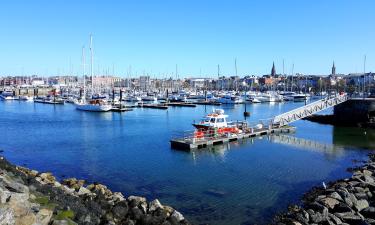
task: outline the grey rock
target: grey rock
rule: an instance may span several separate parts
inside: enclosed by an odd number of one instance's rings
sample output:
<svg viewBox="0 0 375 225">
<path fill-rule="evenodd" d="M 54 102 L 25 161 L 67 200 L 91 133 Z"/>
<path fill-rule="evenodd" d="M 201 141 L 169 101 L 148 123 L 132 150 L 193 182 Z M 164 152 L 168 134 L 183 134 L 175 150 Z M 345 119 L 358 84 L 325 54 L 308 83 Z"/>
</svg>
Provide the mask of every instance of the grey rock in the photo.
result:
<svg viewBox="0 0 375 225">
<path fill-rule="evenodd" d="M 140 205 L 142 202 L 146 202 L 146 198 L 137 196 L 130 196 L 129 195 L 128 200 L 131 204 L 132 207 Z"/>
<path fill-rule="evenodd" d="M 330 209 L 333 209 L 336 205 L 340 203 L 337 199 L 332 198 L 328 197 L 328 198 L 321 199 L 320 201 L 322 204 Z"/>
<path fill-rule="evenodd" d="M 126 200 L 125 199 L 122 193 L 120 192 L 114 192 L 113 194 L 113 198 L 115 202 L 122 201 Z"/>
<path fill-rule="evenodd" d="M 149 211 L 152 212 L 159 208 L 162 208 L 163 207 L 159 201 L 160 200 L 156 199 L 152 201 L 149 203 Z"/>
<path fill-rule="evenodd" d="M 82 186 L 79 188 L 77 195 L 78 193 L 78 196 L 83 195 L 89 194 L 92 192 L 90 191 L 86 188 Z"/>
<path fill-rule="evenodd" d="M 36 223 L 40 225 L 48 225 L 50 223 L 53 213 L 53 211 L 51 210 L 45 209 L 41 209 L 36 215 Z"/>
<path fill-rule="evenodd" d="M 14 225 L 16 221 L 15 222 L 14 211 L 12 209 L 8 208 L 0 208 L 0 224 L 3 225 Z"/>
<path fill-rule="evenodd" d="M 368 207 L 364 209 L 361 211 L 361 214 L 365 216 L 366 217 L 370 218 L 375 219 L 375 207 Z"/>
<path fill-rule="evenodd" d="M 172 213 L 171 218 L 173 218 L 180 222 L 180 221 L 184 220 L 184 218 L 182 214 L 176 210 Z"/>
<path fill-rule="evenodd" d="M 332 214 L 329 214 L 328 216 L 330 219 L 332 221 L 336 224 L 342 224 L 342 221 L 336 216 Z"/>
<path fill-rule="evenodd" d="M 339 201 L 343 201 L 342 197 L 336 192 L 334 192 L 330 194 L 329 197 L 333 198 Z"/>
<path fill-rule="evenodd" d="M 362 199 L 367 200 L 368 198 L 367 194 L 364 192 L 361 192 L 353 194 L 355 195 L 355 196 L 358 200 Z"/>
<path fill-rule="evenodd" d="M 369 204 L 367 200 L 364 200 L 363 199 L 356 201 L 356 203 L 354 205 L 357 210 L 360 211 L 370 206 L 369 205 Z"/>
<path fill-rule="evenodd" d="M 122 201 L 120 202 L 119 202 L 113 207 L 112 212 L 114 217 L 118 219 L 122 219 L 126 217 L 128 213 L 129 207 L 128 209 L 128 205 L 126 201 Z"/>
</svg>

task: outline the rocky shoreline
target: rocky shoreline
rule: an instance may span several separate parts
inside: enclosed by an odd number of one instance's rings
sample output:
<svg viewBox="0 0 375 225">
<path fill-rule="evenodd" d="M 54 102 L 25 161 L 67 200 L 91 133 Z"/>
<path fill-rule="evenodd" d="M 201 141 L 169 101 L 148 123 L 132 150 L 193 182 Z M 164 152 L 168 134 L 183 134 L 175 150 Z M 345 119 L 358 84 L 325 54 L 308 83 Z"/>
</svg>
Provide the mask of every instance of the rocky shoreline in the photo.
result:
<svg viewBox="0 0 375 225">
<path fill-rule="evenodd" d="M 158 224 L 165 225 L 190 224 L 178 211 L 169 206 L 164 206 L 156 199 L 149 203 L 144 197 L 134 196 L 124 197 L 121 193 L 110 191 L 106 186 L 97 183 L 86 185 L 84 180 L 78 180 L 74 178 L 64 179 L 61 183 L 50 173 L 40 173 L 37 171 L 22 167 L 13 165 L 7 161 L 4 157 L 0 157 L 0 225 L 66 225 L 83 224 L 87 225 L 102 224 L 114 225 L 119 224 L 129 225 Z"/>
<path fill-rule="evenodd" d="M 281 214 L 275 217 L 273 224 L 281 225 L 292 224 L 296 225 L 307 224 L 318 224 L 331 225 L 340 224 L 344 225 L 351 224 L 356 225 L 375 224 L 375 154 L 370 154 L 368 162 L 357 168 L 350 169 L 353 173 L 352 177 L 330 183 L 325 187 L 313 188 L 310 192 L 306 193 L 302 200 L 302 206 L 290 206 L 287 213 Z"/>
</svg>

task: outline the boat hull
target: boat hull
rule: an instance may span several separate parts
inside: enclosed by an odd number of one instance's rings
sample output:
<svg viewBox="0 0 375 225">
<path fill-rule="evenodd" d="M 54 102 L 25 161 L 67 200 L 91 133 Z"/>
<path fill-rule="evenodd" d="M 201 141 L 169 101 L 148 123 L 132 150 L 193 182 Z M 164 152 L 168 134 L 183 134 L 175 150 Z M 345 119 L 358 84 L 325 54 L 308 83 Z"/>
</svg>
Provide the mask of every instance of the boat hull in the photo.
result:
<svg viewBox="0 0 375 225">
<path fill-rule="evenodd" d="M 111 110 L 113 108 L 109 105 L 101 105 L 85 104 L 75 104 L 77 110 L 87 111 L 98 112 L 106 112 Z"/>
</svg>

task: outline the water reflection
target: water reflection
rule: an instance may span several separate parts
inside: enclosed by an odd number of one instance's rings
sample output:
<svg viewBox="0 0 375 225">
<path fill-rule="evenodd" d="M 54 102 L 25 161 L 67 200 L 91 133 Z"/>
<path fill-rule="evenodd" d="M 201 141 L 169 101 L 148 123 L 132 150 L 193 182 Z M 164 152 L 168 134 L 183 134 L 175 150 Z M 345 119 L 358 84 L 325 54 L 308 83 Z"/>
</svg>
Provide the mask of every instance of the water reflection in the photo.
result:
<svg viewBox="0 0 375 225">
<path fill-rule="evenodd" d="M 344 152 L 344 148 L 331 144 L 316 141 L 302 138 L 299 138 L 292 135 L 278 134 L 274 134 L 276 135 L 270 135 L 270 141 L 274 143 L 287 145 L 295 147 L 298 149 L 305 150 L 320 152 L 331 156 L 338 157 L 339 157 L 346 153 Z"/>
<path fill-rule="evenodd" d="M 248 150 L 248 148 L 241 148 L 240 149 L 241 145 L 248 147 L 248 144 L 252 144 L 256 141 L 264 140 L 273 143 L 286 145 L 294 147 L 297 149 L 310 151 L 322 153 L 331 157 L 340 157 L 345 154 L 345 149 L 339 145 L 326 143 L 308 139 L 297 137 L 292 135 L 280 134 L 274 134 L 272 135 L 262 136 L 239 140 L 230 143 L 219 145 L 209 147 L 192 151 L 191 152 L 192 158 L 194 161 L 201 156 L 211 155 L 224 161 L 226 156 L 231 149 L 235 149 Z M 375 132 L 371 132 L 371 134 L 367 134 L 372 137 L 375 135 Z"/>
<path fill-rule="evenodd" d="M 348 146 L 365 149 L 375 149 L 375 130 L 373 129 L 368 129 L 353 127 L 333 127 L 333 143 L 336 145 L 344 146 Z"/>
</svg>

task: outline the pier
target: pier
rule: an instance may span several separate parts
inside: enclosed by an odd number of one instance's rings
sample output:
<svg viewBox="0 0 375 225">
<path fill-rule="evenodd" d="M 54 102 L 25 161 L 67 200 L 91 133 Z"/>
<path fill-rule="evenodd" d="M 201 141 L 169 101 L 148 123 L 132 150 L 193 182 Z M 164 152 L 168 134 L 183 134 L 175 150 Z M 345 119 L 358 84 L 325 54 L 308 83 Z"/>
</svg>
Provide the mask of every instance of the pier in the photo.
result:
<svg viewBox="0 0 375 225">
<path fill-rule="evenodd" d="M 348 100 L 348 96 L 345 94 L 340 95 L 334 95 L 321 100 L 316 101 L 306 105 L 282 114 L 276 116 L 270 120 L 264 121 L 254 126 L 250 126 L 245 122 L 239 125 L 238 122 L 234 127 L 238 130 L 235 132 L 220 132 L 218 128 L 213 127 L 206 131 L 197 131 L 183 135 L 182 137 L 171 139 L 171 147 L 175 149 L 188 150 L 192 150 L 204 148 L 210 146 L 222 144 L 241 139 L 277 133 L 290 133 L 295 131 L 295 127 L 288 126 L 288 124 L 312 115 L 313 114 L 342 103 Z"/>
<path fill-rule="evenodd" d="M 286 126 L 279 128 L 260 128 L 262 129 L 249 128 L 245 129 L 245 132 L 241 133 L 212 134 L 206 133 L 201 137 L 193 133 L 179 138 L 172 139 L 170 142 L 173 149 L 190 151 L 193 150 L 205 148 L 211 146 L 223 144 L 230 142 L 237 141 L 237 140 L 249 138 L 266 135 L 277 133 L 293 133 L 296 127 Z"/>
</svg>

